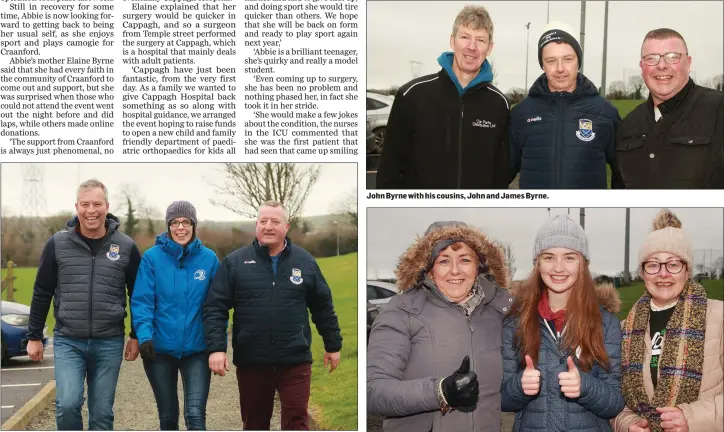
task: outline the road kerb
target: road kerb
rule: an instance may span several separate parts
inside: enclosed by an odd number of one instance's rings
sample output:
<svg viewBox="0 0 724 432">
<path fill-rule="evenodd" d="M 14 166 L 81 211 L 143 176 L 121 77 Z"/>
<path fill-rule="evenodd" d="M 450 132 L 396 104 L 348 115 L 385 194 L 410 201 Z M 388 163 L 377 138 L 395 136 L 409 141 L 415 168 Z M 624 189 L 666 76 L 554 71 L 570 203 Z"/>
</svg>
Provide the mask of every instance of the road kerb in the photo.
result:
<svg viewBox="0 0 724 432">
<path fill-rule="evenodd" d="M 6 421 L 2 424 L 2 430 L 25 430 L 27 426 L 34 417 L 42 411 L 54 400 L 56 393 L 56 384 L 55 380 L 51 380 L 30 400 Z"/>
</svg>

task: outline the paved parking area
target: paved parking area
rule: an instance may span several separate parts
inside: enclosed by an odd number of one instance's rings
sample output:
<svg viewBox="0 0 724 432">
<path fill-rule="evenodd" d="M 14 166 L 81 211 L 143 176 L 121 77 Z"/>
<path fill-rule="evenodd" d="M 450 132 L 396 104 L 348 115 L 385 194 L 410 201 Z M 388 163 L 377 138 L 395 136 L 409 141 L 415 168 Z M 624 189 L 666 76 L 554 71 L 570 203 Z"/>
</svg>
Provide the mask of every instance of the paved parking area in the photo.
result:
<svg viewBox="0 0 724 432">
<path fill-rule="evenodd" d="M 51 339 L 45 349 L 43 362 L 33 362 L 28 356 L 14 357 L 8 360 L 6 364 L 0 370 L 0 401 L 1 405 L 0 414 L 0 424 L 2 424 L 16 412 L 50 381 L 54 378 L 54 353 Z"/>
</svg>

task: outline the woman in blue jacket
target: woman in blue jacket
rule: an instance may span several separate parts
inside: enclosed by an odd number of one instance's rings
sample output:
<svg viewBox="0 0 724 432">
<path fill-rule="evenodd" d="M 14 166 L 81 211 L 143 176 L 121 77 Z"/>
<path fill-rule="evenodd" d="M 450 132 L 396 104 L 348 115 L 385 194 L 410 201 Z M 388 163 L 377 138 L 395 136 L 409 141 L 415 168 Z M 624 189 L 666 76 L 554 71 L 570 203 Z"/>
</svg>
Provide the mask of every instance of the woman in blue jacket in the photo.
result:
<svg viewBox="0 0 724 432">
<path fill-rule="evenodd" d="M 582 228 L 567 216 L 556 216 L 545 224 L 537 234 L 534 250 L 534 268 L 529 279 L 520 287 L 504 327 L 503 355 L 504 377 L 501 391 L 503 412 L 516 412 L 513 431 L 610 431 L 609 421 L 622 411 L 625 405 L 620 386 L 620 351 L 621 331 L 619 321 L 613 313 L 621 304 L 615 289 L 611 286 L 597 290 L 588 268 L 588 250 L 586 237 Z"/>
<path fill-rule="evenodd" d="M 177 394 L 177 379 L 180 370 L 184 389 L 184 416 L 187 430 L 205 430 L 206 406 L 210 384 L 210 370 L 208 366 L 208 354 L 203 332 L 202 309 L 207 292 L 219 265 L 215 253 L 202 245 L 196 234 L 197 224 L 196 211 L 191 203 L 184 201 L 175 201 L 166 210 L 167 232 L 157 236 L 156 245 L 145 252 L 141 261 L 131 301 L 131 311 L 145 370 L 156 399 L 161 430 L 179 430 L 179 404 Z"/>
</svg>

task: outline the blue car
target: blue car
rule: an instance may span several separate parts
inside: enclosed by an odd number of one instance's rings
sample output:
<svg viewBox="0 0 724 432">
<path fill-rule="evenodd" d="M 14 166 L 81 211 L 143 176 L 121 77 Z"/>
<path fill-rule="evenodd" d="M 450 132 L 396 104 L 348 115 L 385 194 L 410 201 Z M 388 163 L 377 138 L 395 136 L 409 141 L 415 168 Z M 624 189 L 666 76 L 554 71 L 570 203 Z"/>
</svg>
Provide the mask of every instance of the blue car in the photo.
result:
<svg viewBox="0 0 724 432">
<path fill-rule="evenodd" d="M 1 347 L 1 358 L 3 363 L 8 359 L 12 357 L 27 355 L 26 347 L 28 342 L 27 337 L 30 312 L 30 307 L 22 304 L 6 301 L 2 301 L 0 304 L 1 339 L 0 343 Z M 42 342 L 44 347 L 47 343 L 47 325 L 43 333 L 44 337 Z"/>
</svg>

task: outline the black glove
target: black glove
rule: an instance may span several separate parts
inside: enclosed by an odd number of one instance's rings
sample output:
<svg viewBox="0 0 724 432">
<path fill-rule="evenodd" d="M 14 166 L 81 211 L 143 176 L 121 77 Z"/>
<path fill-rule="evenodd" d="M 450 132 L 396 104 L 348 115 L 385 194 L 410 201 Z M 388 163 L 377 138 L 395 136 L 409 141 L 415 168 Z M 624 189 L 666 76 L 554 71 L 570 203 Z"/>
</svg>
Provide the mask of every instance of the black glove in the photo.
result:
<svg viewBox="0 0 724 432">
<path fill-rule="evenodd" d="M 153 343 L 152 341 L 146 341 L 140 345 L 140 354 L 143 360 L 148 360 L 154 363 L 156 360 L 156 355 Z"/>
<path fill-rule="evenodd" d="M 469 356 L 465 356 L 459 369 L 449 376 L 443 379 L 442 386 L 442 391 L 448 405 L 452 408 L 467 407 L 473 406 L 478 402 L 479 389 L 479 385 L 476 373 L 470 371 L 470 361 Z"/>
</svg>

